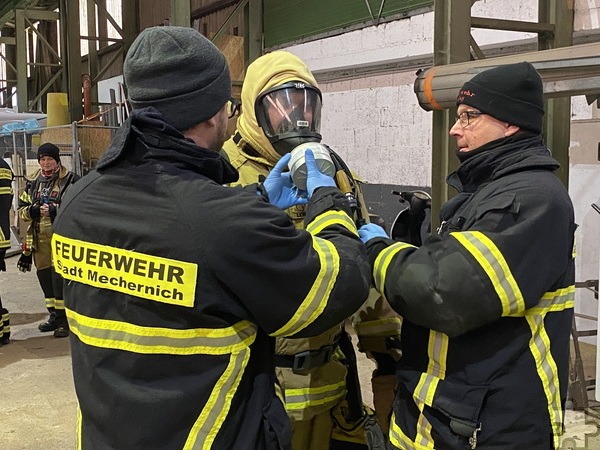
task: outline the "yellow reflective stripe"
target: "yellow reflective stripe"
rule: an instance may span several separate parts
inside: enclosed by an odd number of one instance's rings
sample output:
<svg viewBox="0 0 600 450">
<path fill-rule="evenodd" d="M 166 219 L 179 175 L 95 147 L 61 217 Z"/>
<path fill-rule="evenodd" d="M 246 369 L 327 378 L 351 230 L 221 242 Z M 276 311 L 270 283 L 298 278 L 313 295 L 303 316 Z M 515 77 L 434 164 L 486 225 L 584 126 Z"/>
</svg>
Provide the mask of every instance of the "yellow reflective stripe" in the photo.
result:
<svg viewBox="0 0 600 450">
<path fill-rule="evenodd" d="M 29 204 L 30 202 L 31 204 L 31 199 L 30 195 L 27 191 L 23 191 L 19 198 L 22 201 Z"/>
<path fill-rule="evenodd" d="M 536 369 L 541 381 L 547 400 L 549 415 L 554 436 L 554 444 L 557 449 L 559 445 L 558 438 L 562 432 L 562 411 L 560 398 L 558 372 L 555 361 L 550 351 L 550 341 L 544 326 L 544 316 L 525 316 L 530 327 L 532 334 L 529 345 L 531 353 L 532 353 L 536 363 Z"/>
<path fill-rule="evenodd" d="M 310 407 L 324 404 L 335 401 L 345 396 L 346 392 L 345 380 L 335 384 L 316 387 L 312 387 L 295 389 L 285 389 L 285 406 L 287 411 L 305 409 Z"/>
<path fill-rule="evenodd" d="M 539 315 L 543 315 L 549 312 L 559 312 L 568 309 L 574 308 L 575 304 L 575 286 L 573 285 L 552 292 L 546 292 L 536 306 L 528 309 L 518 315 L 518 316 Z"/>
<path fill-rule="evenodd" d="M 0 180 L 4 179 L 11 180 L 12 182 L 13 176 L 12 171 L 9 169 L 4 168 L 0 168 Z"/>
<path fill-rule="evenodd" d="M 64 300 L 62 299 L 54 299 L 54 306 L 56 310 L 63 310 L 65 309 Z"/>
<path fill-rule="evenodd" d="M 0 195 L 11 195 L 13 194 L 13 190 L 12 187 L 8 186 L 9 187 L 0 187 Z"/>
<path fill-rule="evenodd" d="M 306 227 L 306 231 L 313 235 L 317 234 L 327 227 L 334 225 L 342 225 L 358 237 L 358 231 L 354 222 L 345 212 L 329 210 L 319 215 Z"/>
<path fill-rule="evenodd" d="M 559 437 L 562 433 L 563 414 L 561 405 L 559 379 L 557 366 L 551 351 L 550 339 L 545 328 L 544 320 L 548 312 L 555 312 L 574 307 L 574 285 L 559 290 L 545 293 L 537 306 L 528 310 L 525 317 L 530 327 L 532 335 L 529 344 L 530 350 L 534 358 L 538 375 L 542 384 L 547 401 L 549 417 L 553 431 L 555 448 L 559 447 Z"/>
<path fill-rule="evenodd" d="M 400 243 L 395 243 L 389 246 L 379 253 L 374 264 L 374 273 L 375 287 L 380 293 L 384 294 L 385 283 L 385 279 L 387 275 L 387 271 L 392 259 L 397 253 L 406 248 L 414 248 L 415 246 L 409 244 L 398 242 Z"/>
<path fill-rule="evenodd" d="M 428 364 L 427 373 L 431 374 L 441 379 L 444 379 L 447 366 L 447 358 L 449 343 L 449 339 L 447 335 L 436 331 L 431 330 L 429 333 L 428 350 L 429 363 Z"/>
<path fill-rule="evenodd" d="M 417 421 L 416 441 L 425 448 L 434 448 L 434 443 L 431 433 L 432 426 L 424 415 L 424 405 L 431 406 L 440 379 L 444 379 L 447 366 L 447 357 L 449 344 L 449 340 L 448 336 L 442 333 L 431 330 L 429 333 L 428 348 L 428 364 L 427 373 L 422 374 L 414 393 L 413 397 L 420 411 L 419 417 Z"/>
<path fill-rule="evenodd" d="M 292 335 L 300 331 L 315 321 L 317 317 L 321 314 L 326 307 L 332 290 L 335 284 L 340 268 L 340 258 L 334 245 L 327 240 L 312 236 L 312 244 L 319 257 L 320 263 L 320 270 L 309 292 L 294 315 L 283 327 L 271 334 L 271 336 L 282 336 Z"/>
<path fill-rule="evenodd" d="M 467 231 L 465 232 L 454 232 L 450 234 L 459 241 L 475 258 L 487 274 L 502 304 L 502 316 L 514 316 L 525 310 L 525 303 L 521 292 L 516 281 L 511 272 L 506 261 L 500 251 L 490 239 L 482 233 L 478 231 Z"/>
<path fill-rule="evenodd" d="M 402 430 L 397 424 L 395 418 L 395 412 L 391 418 L 390 424 L 389 437 L 392 444 L 396 447 L 400 449 L 407 450 L 429 450 L 433 447 L 427 447 L 419 443 L 412 441 Z"/>
<path fill-rule="evenodd" d="M 432 426 L 431 425 L 423 413 L 424 405 L 431 406 L 433 402 L 433 398 L 440 379 L 429 374 L 422 373 L 413 395 L 416 404 L 421 412 L 417 421 L 417 429 L 416 442 L 417 442 L 427 448 L 433 449 L 433 439 L 431 435 Z"/>
<path fill-rule="evenodd" d="M 45 298 L 45 302 L 46 308 L 54 308 L 55 304 L 55 298 Z"/>
<path fill-rule="evenodd" d="M 66 312 L 71 330 L 83 343 L 98 347 L 128 351 L 134 353 L 155 354 L 190 355 L 196 354 L 219 355 L 239 352 L 252 344 L 256 336 L 257 329 L 255 325 L 247 321 L 241 321 L 230 327 L 215 329 L 204 328 L 184 329 L 177 329 L 141 326 L 119 321 L 88 317 L 66 308 Z"/>
<path fill-rule="evenodd" d="M 7 248 L 11 247 L 11 244 L 10 240 L 6 240 L 4 235 L 0 229 L 0 248 Z"/>
<path fill-rule="evenodd" d="M 354 326 L 356 334 L 359 336 L 370 337 L 384 337 L 394 335 L 398 335 L 401 333 L 402 319 L 398 317 L 390 318 L 366 321 L 358 323 Z"/>
<path fill-rule="evenodd" d="M 218 432 L 221 428 L 226 417 L 230 410 L 232 399 L 238 388 L 251 354 L 250 349 L 246 348 L 231 354 L 228 366 L 215 385 L 207 402 L 200 415 L 194 424 L 184 446 L 184 450 L 197 449 L 210 449 Z"/>
</svg>

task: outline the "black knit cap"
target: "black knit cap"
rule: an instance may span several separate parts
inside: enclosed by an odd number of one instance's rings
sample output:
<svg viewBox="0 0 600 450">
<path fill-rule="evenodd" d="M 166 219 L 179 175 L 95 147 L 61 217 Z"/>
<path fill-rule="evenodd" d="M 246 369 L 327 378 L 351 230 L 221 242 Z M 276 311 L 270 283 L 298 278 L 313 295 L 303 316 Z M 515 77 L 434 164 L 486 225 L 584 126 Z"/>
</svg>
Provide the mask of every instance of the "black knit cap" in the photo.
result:
<svg viewBox="0 0 600 450">
<path fill-rule="evenodd" d="M 129 100 L 134 110 L 152 106 L 161 112 L 172 126 L 181 131 L 207 120 L 214 116 L 225 104 L 231 96 L 231 83 L 228 65 L 224 56 L 213 43 L 192 28 L 168 26 L 148 28 L 142 31 L 130 47 L 124 62 L 124 79 L 128 92 Z"/>
<path fill-rule="evenodd" d="M 457 98 L 457 105 L 463 104 L 471 106 L 488 115 L 502 121 L 539 134 L 542 129 L 542 122 L 544 113 L 542 80 L 535 68 L 528 61 L 496 67 L 480 73 L 464 84 Z"/>
<path fill-rule="evenodd" d="M 60 155 L 59 148 L 55 145 L 51 143 L 44 143 L 38 147 L 37 155 L 38 163 L 42 156 L 48 156 L 53 158 L 58 163 L 60 163 Z"/>
</svg>

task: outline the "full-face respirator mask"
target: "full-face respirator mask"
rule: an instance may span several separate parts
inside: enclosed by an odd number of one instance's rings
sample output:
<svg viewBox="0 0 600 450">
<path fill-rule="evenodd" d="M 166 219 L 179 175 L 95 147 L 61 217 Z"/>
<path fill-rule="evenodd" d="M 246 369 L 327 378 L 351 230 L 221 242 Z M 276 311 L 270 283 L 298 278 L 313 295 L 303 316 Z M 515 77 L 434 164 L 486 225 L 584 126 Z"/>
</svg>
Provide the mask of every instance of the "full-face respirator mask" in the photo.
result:
<svg viewBox="0 0 600 450">
<path fill-rule="evenodd" d="M 293 81 L 269 89 L 260 94 L 255 103 L 255 114 L 259 125 L 274 148 L 281 155 L 291 152 L 298 145 L 308 142 L 320 142 L 322 137 L 320 133 L 322 99 L 320 89 L 300 81 Z"/>
<path fill-rule="evenodd" d="M 255 114 L 258 123 L 275 150 L 281 155 L 291 153 L 289 167 L 292 179 L 297 188 L 305 191 L 307 174 L 305 158 L 305 149 L 312 149 L 318 169 L 323 173 L 334 177 L 338 186 L 346 196 L 352 209 L 356 212 L 355 220 L 359 223 L 365 222 L 356 197 L 356 183 L 350 171 L 342 159 L 331 148 L 321 143 L 322 136 L 320 132 L 322 97 L 319 89 L 301 81 L 291 81 L 267 90 L 260 94 L 255 103 Z"/>
<path fill-rule="evenodd" d="M 331 176 L 335 175 L 335 170 L 328 148 L 320 143 L 322 137 L 320 131 L 322 99 L 320 89 L 300 81 L 292 81 L 265 91 L 257 99 L 255 105 L 255 112 L 258 123 L 277 152 L 281 155 L 288 153 L 292 154 L 289 166 L 295 185 L 301 189 L 306 189 L 306 167 L 304 159 L 304 151 L 309 148 L 313 151 L 319 170 Z"/>
</svg>

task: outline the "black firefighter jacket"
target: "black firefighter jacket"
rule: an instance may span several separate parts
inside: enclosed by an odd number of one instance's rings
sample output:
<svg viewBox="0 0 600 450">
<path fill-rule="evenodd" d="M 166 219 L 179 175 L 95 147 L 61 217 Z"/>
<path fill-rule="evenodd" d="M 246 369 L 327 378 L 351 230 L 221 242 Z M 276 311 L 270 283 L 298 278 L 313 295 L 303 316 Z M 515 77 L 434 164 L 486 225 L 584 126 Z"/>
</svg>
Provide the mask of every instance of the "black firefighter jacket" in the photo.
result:
<svg viewBox="0 0 600 450">
<path fill-rule="evenodd" d="M 277 449 L 290 447 L 291 430 L 283 404 L 275 393 L 274 336 L 308 336 L 323 332 L 356 310 L 368 294 L 370 274 L 367 257 L 340 191 L 334 188 L 319 188 L 310 201 L 307 231 L 298 231 L 286 214 L 256 194 L 258 188 L 242 189 L 221 186 L 236 179 L 236 171 L 217 154 L 194 145 L 165 123 L 159 113 L 150 108 L 135 112 L 120 131 L 96 169 L 67 192 L 56 220 L 53 247 L 56 268 L 65 278 L 65 306 L 71 329 L 73 373 L 81 415 L 77 434 L 82 449 Z"/>
<path fill-rule="evenodd" d="M 420 248 L 383 239 L 374 239 L 368 242 L 369 257 L 373 261 L 376 286 L 404 318 L 402 333 L 403 351 L 399 371 L 400 384 L 394 407 L 394 422 L 390 431 L 391 442 L 398 448 L 465 449 L 479 447 L 487 449 L 546 449 L 558 447 L 558 437 L 561 432 L 568 377 L 569 340 L 574 302 L 574 212 L 568 192 L 552 172 L 559 167 L 538 136 L 525 139 L 505 139 L 490 144 L 487 150 L 469 157 L 447 181 L 461 192 L 443 206 L 441 213 L 442 223 L 439 234 L 430 236 Z"/>
</svg>

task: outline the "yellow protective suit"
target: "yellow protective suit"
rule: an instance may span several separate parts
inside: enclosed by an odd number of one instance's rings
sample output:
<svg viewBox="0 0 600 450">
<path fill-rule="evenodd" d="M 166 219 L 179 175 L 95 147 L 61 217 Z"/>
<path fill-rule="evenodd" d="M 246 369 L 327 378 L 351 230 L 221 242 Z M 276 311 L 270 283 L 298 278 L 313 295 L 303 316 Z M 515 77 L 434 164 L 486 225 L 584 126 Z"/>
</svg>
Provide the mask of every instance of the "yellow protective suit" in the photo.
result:
<svg viewBox="0 0 600 450">
<path fill-rule="evenodd" d="M 261 92 L 290 81 L 302 81 L 317 88 L 317 83 L 306 65 L 297 56 L 285 51 L 275 51 L 256 60 L 249 66 L 241 92 L 242 112 L 238 118 L 236 134 L 224 144 L 223 154 L 239 172 L 239 179 L 236 185 L 247 185 L 259 181 L 259 176 L 266 176 L 280 157 L 258 124 L 254 109 L 255 101 Z M 277 367 L 277 376 L 282 389 L 287 411 L 292 423 L 293 433 L 293 449 L 298 450 L 327 450 L 333 431 L 334 423 L 332 410 L 344 400 L 346 393 L 346 368 L 339 348 L 328 362 L 305 373 L 300 374 L 287 367 Z M 399 341 L 401 319 L 373 289 L 374 295 L 370 295 L 364 306 L 350 319 L 360 339 L 365 338 L 366 343 L 380 341 L 379 347 L 385 346 L 385 337 L 391 337 Z M 317 350 L 326 346 L 335 346 L 336 340 L 342 331 L 343 323 L 316 337 L 300 339 L 279 338 L 276 342 L 276 355 L 290 355 L 310 350 Z M 305 211 L 304 206 L 294 206 L 287 211 L 298 228 L 302 228 Z M 391 405 L 395 389 L 391 389 L 387 393 L 377 389 L 377 394 L 387 399 L 376 403 Z M 396 359 L 400 356 L 398 349 L 389 349 Z M 369 354 L 369 346 L 361 342 L 361 349 Z M 391 409 L 383 415 L 389 416 Z M 336 437 L 341 434 L 336 430 Z"/>
</svg>

